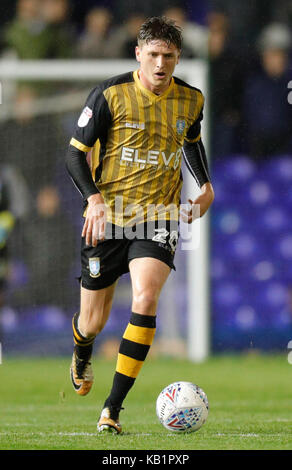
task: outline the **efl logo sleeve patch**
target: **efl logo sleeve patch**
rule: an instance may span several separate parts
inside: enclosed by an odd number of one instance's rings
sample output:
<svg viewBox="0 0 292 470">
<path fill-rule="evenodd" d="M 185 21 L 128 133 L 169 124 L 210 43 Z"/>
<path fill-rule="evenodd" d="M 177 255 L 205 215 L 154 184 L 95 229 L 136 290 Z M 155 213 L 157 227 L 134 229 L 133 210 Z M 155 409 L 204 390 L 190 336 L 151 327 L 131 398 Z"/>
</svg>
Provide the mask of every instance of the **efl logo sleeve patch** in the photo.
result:
<svg viewBox="0 0 292 470">
<path fill-rule="evenodd" d="M 92 117 L 93 113 L 91 109 L 87 106 L 83 109 L 83 110 L 78 120 L 78 126 L 81 127 L 85 127 L 88 123 L 89 121 Z"/>
</svg>

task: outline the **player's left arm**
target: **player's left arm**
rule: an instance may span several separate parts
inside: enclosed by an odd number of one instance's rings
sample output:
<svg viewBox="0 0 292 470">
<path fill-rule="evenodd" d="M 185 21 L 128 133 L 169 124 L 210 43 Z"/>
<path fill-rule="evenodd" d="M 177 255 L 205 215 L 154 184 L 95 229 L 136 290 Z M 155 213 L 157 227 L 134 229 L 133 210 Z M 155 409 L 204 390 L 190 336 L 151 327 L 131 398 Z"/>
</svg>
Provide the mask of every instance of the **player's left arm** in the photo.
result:
<svg viewBox="0 0 292 470">
<path fill-rule="evenodd" d="M 194 177 L 201 190 L 201 194 L 194 200 L 188 199 L 191 206 L 189 210 L 184 212 L 184 218 L 189 224 L 198 217 L 202 217 L 208 210 L 214 199 L 214 190 L 211 181 L 208 163 L 205 150 L 204 145 L 201 139 L 201 121 L 203 118 L 203 109 L 202 109 L 197 119 L 188 131 L 183 147 L 183 153 L 184 159 L 189 170 Z M 199 215 L 196 209 L 199 205 Z"/>
<path fill-rule="evenodd" d="M 192 207 L 186 212 L 184 212 L 186 222 L 191 223 L 195 218 L 203 216 L 207 211 L 211 205 L 214 199 L 214 191 L 209 174 L 209 170 L 204 147 L 202 141 L 200 140 L 195 143 L 185 143 L 183 149 L 183 153 L 186 164 L 189 170 L 194 177 L 201 190 L 201 192 L 198 197 L 194 200 L 189 199 L 188 201 Z M 199 205 L 199 215 L 196 209 Z"/>
</svg>

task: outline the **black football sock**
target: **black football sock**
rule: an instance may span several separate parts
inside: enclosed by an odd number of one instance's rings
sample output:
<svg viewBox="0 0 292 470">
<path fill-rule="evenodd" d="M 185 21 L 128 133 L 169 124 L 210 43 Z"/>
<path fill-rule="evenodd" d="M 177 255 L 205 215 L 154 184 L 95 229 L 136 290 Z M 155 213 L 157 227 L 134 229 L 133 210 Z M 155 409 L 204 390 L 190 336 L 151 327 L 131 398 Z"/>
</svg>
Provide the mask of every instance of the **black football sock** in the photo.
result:
<svg viewBox="0 0 292 470">
<path fill-rule="evenodd" d="M 73 339 L 75 344 L 74 349 L 76 352 L 78 358 L 87 361 L 90 359 L 92 353 L 93 345 L 96 336 L 92 336 L 87 338 L 82 335 L 79 330 L 78 325 L 79 313 L 77 313 L 73 316 L 72 323 L 73 335 Z"/>
<path fill-rule="evenodd" d="M 129 391 L 133 385 L 146 358 L 148 352 L 153 341 L 156 329 L 156 317 L 132 313 L 129 323 L 125 331 L 120 345 L 117 362 L 112 388 L 109 396 L 105 402 L 105 406 L 112 406 L 120 408 Z"/>
</svg>

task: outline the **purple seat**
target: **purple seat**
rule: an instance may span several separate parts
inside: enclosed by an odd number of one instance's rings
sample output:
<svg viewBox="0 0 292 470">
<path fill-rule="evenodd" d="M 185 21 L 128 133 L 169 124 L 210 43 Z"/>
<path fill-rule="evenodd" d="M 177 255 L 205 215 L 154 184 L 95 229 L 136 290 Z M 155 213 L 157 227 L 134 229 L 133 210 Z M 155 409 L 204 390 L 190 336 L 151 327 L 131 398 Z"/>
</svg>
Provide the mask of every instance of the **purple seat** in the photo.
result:
<svg viewBox="0 0 292 470">
<path fill-rule="evenodd" d="M 263 209 L 259 216 L 257 220 L 257 225 L 261 227 L 263 231 L 268 231 L 272 233 L 276 232 L 280 233 L 286 230 L 292 229 L 292 224 L 290 212 L 288 208 L 284 206 L 273 205 Z"/>
<path fill-rule="evenodd" d="M 283 155 L 272 159 L 265 163 L 262 169 L 263 176 L 269 181 L 273 182 L 277 188 L 277 184 L 283 184 L 287 183 L 291 185 L 292 183 L 292 155 Z"/>
</svg>

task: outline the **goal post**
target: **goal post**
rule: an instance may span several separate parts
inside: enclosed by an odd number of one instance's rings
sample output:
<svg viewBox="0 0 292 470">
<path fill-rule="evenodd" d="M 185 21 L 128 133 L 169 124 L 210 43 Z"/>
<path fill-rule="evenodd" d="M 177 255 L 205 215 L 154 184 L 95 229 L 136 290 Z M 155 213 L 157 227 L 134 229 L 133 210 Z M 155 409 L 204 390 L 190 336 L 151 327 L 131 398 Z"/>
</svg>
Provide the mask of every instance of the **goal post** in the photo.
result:
<svg viewBox="0 0 292 470">
<path fill-rule="evenodd" d="M 187 310 L 186 314 L 187 324 L 185 337 L 186 343 L 187 357 L 195 363 L 206 359 L 210 352 L 209 271 L 209 214 L 204 217 L 194 222 L 191 228 L 192 237 L 185 258 L 187 283 L 185 290 Z M 37 61 L 1 60 L 0 65 L 1 107 L 0 119 L 13 115 L 13 106 L 9 106 L 6 99 L 6 90 L 13 90 L 13 84 L 20 80 L 56 82 L 99 82 L 112 76 L 137 69 L 138 65 L 136 61 L 130 60 L 47 60 Z M 202 90 L 206 98 L 204 110 L 204 119 L 202 125 L 202 138 L 208 154 L 209 143 L 208 120 L 208 70 L 207 63 L 202 60 L 182 60 L 178 65 L 175 71 L 175 75 L 192 85 Z M 39 102 L 35 103 L 36 113 L 54 112 L 57 106 L 62 107 L 63 111 L 78 110 L 83 104 L 86 97 L 83 91 L 74 93 L 40 98 Z M 193 178 L 188 171 L 184 171 L 184 186 L 187 197 L 194 199 L 199 191 Z M 167 337 L 171 324 L 167 322 L 163 328 L 163 334 Z M 169 308 L 175 309 L 173 302 L 169 302 Z M 174 315 L 181 315 L 181 312 L 173 311 Z"/>
<path fill-rule="evenodd" d="M 193 222 L 191 229 L 192 235 L 192 249 L 188 251 L 186 258 L 187 268 L 187 335 L 187 350 L 188 358 L 196 362 L 200 362 L 206 359 L 210 352 L 210 327 L 209 260 L 209 214 L 206 214 L 203 218 Z M 201 89 L 205 97 L 204 114 L 204 118 L 202 124 L 202 138 L 208 157 L 209 155 L 209 128 L 208 124 L 209 120 L 208 99 L 208 67 L 205 61 L 198 60 L 196 61 L 184 62 L 178 66 L 176 73 L 181 75 L 189 84 Z M 187 196 L 193 199 L 198 195 L 199 189 L 194 183 L 194 179 L 188 170 L 184 174 Z"/>
</svg>

